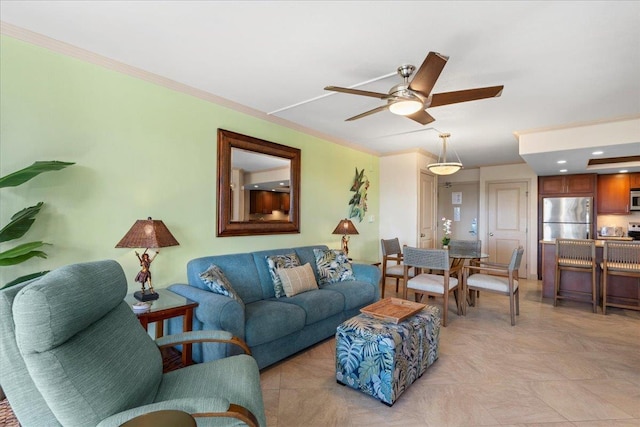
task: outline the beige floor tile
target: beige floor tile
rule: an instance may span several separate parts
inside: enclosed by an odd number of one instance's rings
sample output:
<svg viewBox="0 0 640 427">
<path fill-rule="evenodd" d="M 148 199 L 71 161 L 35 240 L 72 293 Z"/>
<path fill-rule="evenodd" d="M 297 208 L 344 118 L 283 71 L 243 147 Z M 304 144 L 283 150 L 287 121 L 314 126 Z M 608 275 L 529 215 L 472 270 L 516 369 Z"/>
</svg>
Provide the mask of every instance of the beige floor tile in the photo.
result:
<svg viewBox="0 0 640 427">
<path fill-rule="evenodd" d="M 421 427 L 477 426 L 524 427 L 640 427 L 640 312 L 612 308 L 607 316 L 592 313 L 588 304 L 565 302 L 554 308 L 550 300 L 541 298 L 541 282 L 521 280 L 521 313 L 514 328 L 510 326 L 507 300 L 501 296 L 482 292 L 477 307 L 470 307 L 466 316 L 456 316 L 454 302 L 450 307 L 449 325 L 441 330 L 439 360 L 420 378 L 403 393 L 391 408 L 372 397 L 335 383 L 335 340 L 331 338 L 260 372 L 269 427 L 321 426 L 326 427 L 386 426 Z M 388 284 L 386 296 L 396 296 L 392 286 Z M 441 305 L 441 300 L 428 300 L 428 304 Z"/>
<path fill-rule="evenodd" d="M 620 379 L 611 379 L 609 380 L 599 380 L 579 381 L 578 384 L 604 400 L 614 405 L 635 418 L 640 418 L 640 386 L 629 381 Z"/>
<path fill-rule="evenodd" d="M 617 407 L 582 387 L 578 383 L 567 381 L 543 381 L 530 384 L 532 388 L 537 396 L 555 410 L 567 419 L 571 421 L 600 420 L 607 420 L 633 418 L 630 414 L 626 413 Z"/>
<path fill-rule="evenodd" d="M 347 404 L 345 406 L 346 390 L 342 386 L 331 388 L 309 388 L 281 389 L 278 410 L 278 426 L 306 426 L 311 427 L 348 426 L 350 417 Z"/>
</svg>

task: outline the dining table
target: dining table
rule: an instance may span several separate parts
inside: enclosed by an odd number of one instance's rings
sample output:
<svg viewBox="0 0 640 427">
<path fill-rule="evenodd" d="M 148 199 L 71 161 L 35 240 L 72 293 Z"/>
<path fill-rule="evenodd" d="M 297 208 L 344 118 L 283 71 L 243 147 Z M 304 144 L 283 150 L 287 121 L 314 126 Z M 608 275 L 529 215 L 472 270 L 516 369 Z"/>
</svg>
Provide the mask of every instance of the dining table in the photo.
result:
<svg viewBox="0 0 640 427">
<path fill-rule="evenodd" d="M 458 279 L 461 285 L 462 285 L 464 270 L 464 265 L 471 262 L 480 260 L 485 259 L 489 257 L 489 253 L 480 252 L 473 250 L 469 251 L 456 251 L 458 252 L 450 251 L 449 253 L 449 257 L 451 261 L 451 269 L 461 271 L 458 274 Z M 467 305 L 471 305 L 471 298 L 468 292 L 466 296 L 466 301 Z M 463 303 L 463 313 L 466 313 L 466 307 Z"/>
</svg>

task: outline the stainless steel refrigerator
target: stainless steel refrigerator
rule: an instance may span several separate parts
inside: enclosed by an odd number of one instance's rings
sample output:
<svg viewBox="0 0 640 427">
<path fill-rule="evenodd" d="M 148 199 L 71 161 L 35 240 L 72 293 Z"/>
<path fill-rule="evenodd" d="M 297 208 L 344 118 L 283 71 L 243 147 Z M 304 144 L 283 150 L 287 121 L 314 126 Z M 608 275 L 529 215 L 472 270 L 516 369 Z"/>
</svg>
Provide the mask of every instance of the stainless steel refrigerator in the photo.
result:
<svg viewBox="0 0 640 427">
<path fill-rule="evenodd" d="M 543 216 L 542 220 L 543 234 L 543 240 L 554 240 L 558 238 L 581 239 L 585 239 L 594 238 L 591 235 L 593 216 L 593 199 L 590 197 L 550 197 L 548 198 L 543 198 Z"/>
</svg>

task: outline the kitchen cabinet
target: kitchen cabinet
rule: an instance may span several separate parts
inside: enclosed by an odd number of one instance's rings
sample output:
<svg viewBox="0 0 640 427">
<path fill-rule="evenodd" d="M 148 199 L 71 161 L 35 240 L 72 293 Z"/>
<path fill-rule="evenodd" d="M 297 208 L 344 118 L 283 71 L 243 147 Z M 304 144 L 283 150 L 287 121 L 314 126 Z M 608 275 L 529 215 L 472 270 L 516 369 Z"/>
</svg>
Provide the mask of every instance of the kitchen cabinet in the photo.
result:
<svg viewBox="0 0 640 427">
<path fill-rule="evenodd" d="M 270 214 L 275 210 L 280 210 L 288 213 L 290 209 L 290 197 L 289 193 L 285 193 L 259 190 L 252 190 L 250 193 L 250 214 Z"/>
<path fill-rule="evenodd" d="M 640 189 L 640 173 L 631 173 L 630 175 L 629 173 L 630 187 L 632 189 Z"/>
<path fill-rule="evenodd" d="M 597 214 L 630 214 L 629 204 L 630 200 L 630 174 L 609 174 L 598 176 L 597 209 Z"/>
<path fill-rule="evenodd" d="M 556 195 L 560 194 L 565 195 L 569 194 L 594 195 L 596 188 L 596 184 L 597 174 L 576 174 L 574 175 L 540 176 L 538 184 L 538 192 L 542 195 Z"/>
</svg>

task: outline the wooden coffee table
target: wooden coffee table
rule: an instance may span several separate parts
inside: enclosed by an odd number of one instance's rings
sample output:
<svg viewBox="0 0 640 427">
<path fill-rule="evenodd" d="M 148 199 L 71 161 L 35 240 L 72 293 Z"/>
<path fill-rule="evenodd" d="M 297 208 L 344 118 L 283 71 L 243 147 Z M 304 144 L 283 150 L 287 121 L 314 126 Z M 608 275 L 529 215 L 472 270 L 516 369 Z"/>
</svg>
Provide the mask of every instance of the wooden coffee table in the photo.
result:
<svg viewBox="0 0 640 427">
<path fill-rule="evenodd" d="M 192 330 L 193 309 L 198 306 L 197 302 L 188 299 L 165 289 L 160 289 L 156 291 L 159 295 L 159 299 L 150 302 L 152 303 L 149 311 L 141 313 L 135 313 L 144 329 L 148 331 L 148 324 L 156 322 L 155 329 L 155 335 L 156 339 L 164 336 L 164 320 L 176 317 L 183 316 L 183 331 L 188 332 Z M 192 364 L 192 348 L 191 344 L 183 344 L 182 361 L 185 366 Z M 125 298 L 125 300 L 130 306 L 140 301 L 134 298 L 133 294 L 128 294 Z"/>
</svg>

